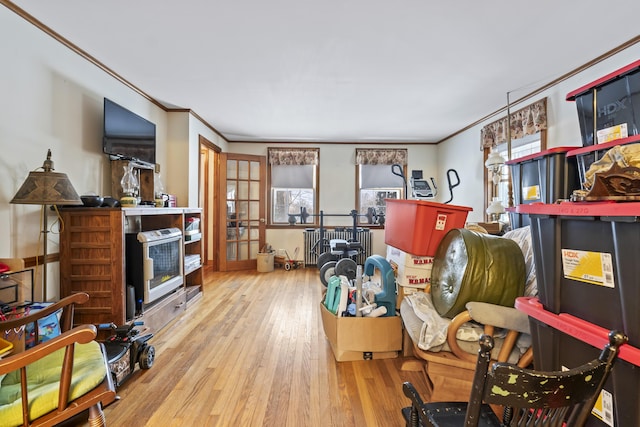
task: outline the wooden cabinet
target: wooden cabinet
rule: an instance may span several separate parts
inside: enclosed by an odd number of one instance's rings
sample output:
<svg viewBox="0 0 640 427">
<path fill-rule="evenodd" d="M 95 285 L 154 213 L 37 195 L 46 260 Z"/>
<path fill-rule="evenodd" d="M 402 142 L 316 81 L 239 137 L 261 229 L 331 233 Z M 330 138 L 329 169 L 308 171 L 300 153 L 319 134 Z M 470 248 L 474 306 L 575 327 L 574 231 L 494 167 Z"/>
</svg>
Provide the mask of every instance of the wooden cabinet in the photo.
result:
<svg viewBox="0 0 640 427">
<path fill-rule="evenodd" d="M 91 296 L 88 302 L 76 308 L 75 320 L 79 324 L 113 323 L 120 325 L 127 322 L 126 287 L 126 234 L 175 227 L 183 231 L 184 254 L 190 262 L 185 264 L 183 285 L 171 294 L 147 306 L 137 314 L 136 320 L 141 320 L 153 331 L 157 331 L 199 299 L 203 291 L 202 258 L 202 235 L 188 228 L 201 221 L 201 210 L 192 208 L 62 208 L 61 213 L 63 228 L 60 235 L 60 292 L 62 297 L 78 292 L 86 292 Z"/>
</svg>

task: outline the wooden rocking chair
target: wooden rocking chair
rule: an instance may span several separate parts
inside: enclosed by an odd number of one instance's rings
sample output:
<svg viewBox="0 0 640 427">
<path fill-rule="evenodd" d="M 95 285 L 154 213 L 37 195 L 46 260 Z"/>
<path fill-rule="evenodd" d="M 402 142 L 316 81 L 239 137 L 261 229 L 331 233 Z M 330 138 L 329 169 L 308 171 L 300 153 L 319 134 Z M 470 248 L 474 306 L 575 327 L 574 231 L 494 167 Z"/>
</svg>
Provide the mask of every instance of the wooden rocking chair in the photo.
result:
<svg viewBox="0 0 640 427">
<path fill-rule="evenodd" d="M 599 358 L 576 368 L 565 371 L 546 372 L 520 368 L 512 364 L 498 362 L 488 371 L 493 341 L 490 335 L 484 335 L 479 339 L 480 345 L 473 385 L 469 402 L 438 402 L 424 403 L 412 384 L 405 382 L 403 386 L 404 394 L 411 400 L 412 406 L 401 409 L 408 427 L 440 427 L 511 426 L 538 425 L 552 427 L 568 426 L 573 427 L 580 427 L 584 425 L 611 370 L 618 353 L 619 347 L 628 340 L 622 332 L 610 331 L 609 342 L 603 350 Z M 491 408 L 490 404 L 504 406 L 502 424 Z"/>
<path fill-rule="evenodd" d="M 73 326 L 74 305 L 86 302 L 89 297 L 86 293 L 76 293 L 35 313 L 16 319 L 0 322 L 0 330 L 24 330 L 25 325 L 33 324 L 36 345 L 28 350 L 0 359 L 0 388 L 9 390 L 0 403 L 0 425 L 47 426 L 54 426 L 89 409 L 89 425 L 94 426 L 106 426 L 102 405 L 107 405 L 116 399 L 115 389 L 102 346 L 94 341 L 97 329 L 92 325 Z M 47 341 L 40 343 L 38 337 L 39 321 L 61 310 L 60 323 L 60 335 Z M 15 394 L 11 389 L 16 389 L 15 400 L 8 402 L 4 401 L 6 397 Z M 81 372 L 91 371 L 94 375 L 88 380 L 89 374 L 82 376 Z M 49 384 L 55 384 L 52 399 Z M 83 386 L 81 381 L 88 381 Z"/>
</svg>

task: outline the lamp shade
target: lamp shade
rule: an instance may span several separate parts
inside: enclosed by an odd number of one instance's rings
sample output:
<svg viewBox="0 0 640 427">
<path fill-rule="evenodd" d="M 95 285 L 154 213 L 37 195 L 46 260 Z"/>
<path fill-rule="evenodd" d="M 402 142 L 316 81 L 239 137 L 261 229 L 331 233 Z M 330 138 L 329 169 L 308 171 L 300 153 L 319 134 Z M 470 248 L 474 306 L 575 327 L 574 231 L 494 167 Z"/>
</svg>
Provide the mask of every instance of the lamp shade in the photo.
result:
<svg viewBox="0 0 640 427">
<path fill-rule="evenodd" d="M 485 163 L 486 168 L 492 171 L 496 171 L 505 164 L 505 159 L 497 152 L 492 148 Z"/>
<path fill-rule="evenodd" d="M 81 200 L 66 174 L 63 173 L 53 172 L 53 163 L 51 160 L 51 151 L 49 150 L 41 171 L 31 171 L 28 176 L 13 198 L 9 203 L 16 204 L 57 205 L 82 205 Z"/>
<path fill-rule="evenodd" d="M 498 197 L 494 197 L 493 199 L 486 210 L 487 215 L 499 215 L 505 212 L 505 209 L 500 200 Z"/>
</svg>

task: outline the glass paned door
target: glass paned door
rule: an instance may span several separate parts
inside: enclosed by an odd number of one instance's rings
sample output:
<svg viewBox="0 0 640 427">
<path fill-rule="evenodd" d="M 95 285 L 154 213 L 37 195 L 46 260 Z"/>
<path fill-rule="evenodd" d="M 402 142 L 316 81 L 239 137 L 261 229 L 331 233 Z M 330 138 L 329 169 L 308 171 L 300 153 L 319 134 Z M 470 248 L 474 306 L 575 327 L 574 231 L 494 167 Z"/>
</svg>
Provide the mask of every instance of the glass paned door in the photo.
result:
<svg viewBox="0 0 640 427">
<path fill-rule="evenodd" d="M 265 196 L 266 158 L 262 156 L 241 155 L 228 153 L 223 155 L 222 162 L 224 180 L 224 203 L 221 208 L 220 217 L 225 219 L 223 226 L 225 231 L 221 234 L 225 240 L 221 244 L 226 256 L 221 256 L 221 271 L 257 269 L 257 253 L 265 244 Z"/>
</svg>

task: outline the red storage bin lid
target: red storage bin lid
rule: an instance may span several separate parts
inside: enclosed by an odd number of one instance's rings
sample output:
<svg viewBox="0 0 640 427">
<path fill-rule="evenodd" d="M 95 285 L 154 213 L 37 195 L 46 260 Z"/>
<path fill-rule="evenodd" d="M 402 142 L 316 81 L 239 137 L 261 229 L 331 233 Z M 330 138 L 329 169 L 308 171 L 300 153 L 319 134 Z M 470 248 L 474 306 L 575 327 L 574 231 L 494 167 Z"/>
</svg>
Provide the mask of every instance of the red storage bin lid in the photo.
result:
<svg viewBox="0 0 640 427">
<path fill-rule="evenodd" d="M 516 212 L 520 214 L 531 214 L 563 216 L 572 216 L 619 217 L 640 216 L 640 202 L 629 202 L 619 203 L 612 201 L 604 201 L 602 202 L 565 202 L 554 204 L 533 203 L 520 205 L 516 206 Z"/>
<path fill-rule="evenodd" d="M 525 313 L 531 317 L 581 341 L 601 349 L 609 342 L 608 337 L 609 330 L 566 313 L 555 314 L 546 310 L 536 297 L 518 297 L 515 302 L 515 308 Z M 640 367 L 640 349 L 627 344 L 620 346 L 619 358 Z"/>
<path fill-rule="evenodd" d="M 565 146 L 563 147 L 556 147 L 545 150 L 535 153 L 514 159 L 504 162 L 508 165 L 521 163 L 527 161 L 537 159 L 546 156 L 559 153 L 566 153 L 576 148 L 576 146 Z"/>
<path fill-rule="evenodd" d="M 628 144 L 633 143 L 640 142 L 640 135 L 634 135 L 626 138 L 622 138 L 611 141 L 605 143 L 597 144 L 579 148 L 575 148 L 567 152 L 566 155 L 568 157 L 580 155 L 596 151 L 606 150 L 611 148 L 615 146 Z"/>
<path fill-rule="evenodd" d="M 640 59 L 630 64 L 604 76 L 594 81 L 571 92 L 566 95 L 566 101 L 575 101 L 576 97 L 577 97 L 595 88 L 603 85 L 615 79 L 623 76 L 640 68 Z"/>
</svg>

